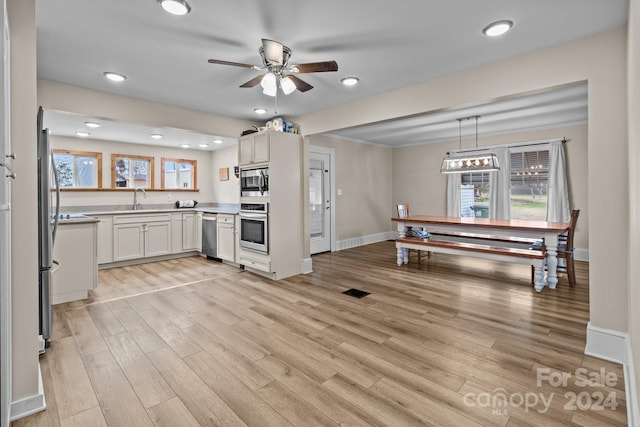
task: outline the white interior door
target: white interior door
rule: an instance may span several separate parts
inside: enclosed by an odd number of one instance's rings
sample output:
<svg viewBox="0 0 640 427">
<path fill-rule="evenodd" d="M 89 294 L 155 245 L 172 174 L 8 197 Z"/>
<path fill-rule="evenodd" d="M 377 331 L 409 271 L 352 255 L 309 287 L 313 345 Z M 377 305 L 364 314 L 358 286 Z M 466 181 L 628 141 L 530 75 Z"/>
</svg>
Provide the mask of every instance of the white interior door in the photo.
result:
<svg viewBox="0 0 640 427">
<path fill-rule="evenodd" d="M 332 178 L 332 171 L 333 149 L 328 149 L 321 147 L 310 147 L 309 203 L 310 215 L 310 253 L 313 254 L 332 250 L 332 244 L 335 240 L 335 233 L 333 232 L 333 218 L 335 218 L 333 203 Z"/>
</svg>

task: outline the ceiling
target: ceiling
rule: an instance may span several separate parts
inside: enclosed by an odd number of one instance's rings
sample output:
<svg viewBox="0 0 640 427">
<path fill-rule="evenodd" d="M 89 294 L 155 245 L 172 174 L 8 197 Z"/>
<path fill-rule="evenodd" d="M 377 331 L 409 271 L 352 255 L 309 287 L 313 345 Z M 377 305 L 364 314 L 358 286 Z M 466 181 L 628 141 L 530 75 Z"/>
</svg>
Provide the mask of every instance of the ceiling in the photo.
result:
<svg viewBox="0 0 640 427">
<path fill-rule="evenodd" d="M 155 0 L 37 0 L 37 61 L 39 78 L 241 119 L 262 120 L 252 111 L 256 106 L 269 109 L 263 120 L 276 116 L 273 98 L 263 95 L 259 87 L 241 88 L 237 87 L 260 73 L 254 70 L 206 63 L 209 58 L 260 65 L 258 50 L 261 37 L 281 41 L 292 50 L 291 64 L 335 60 L 339 63 L 339 72 L 299 75 L 315 89 L 277 97 L 277 115 L 290 118 L 315 112 L 399 88 L 625 25 L 628 0 L 546 0 L 533 2 L 529 0 L 466 0 L 446 1 L 403 0 L 399 3 L 377 0 L 324 1 L 244 0 L 241 7 L 233 0 L 189 0 L 191 13 L 181 17 L 167 14 Z M 467 113 L 449 111 L 443 118 L 431 117 L 431 128 L 422 123 L 421 136 L 433 131 L 433 135 L 417 137 L 407 127 L 415 126 L 418 116 L 401 123 L 388 122 L 369 129 L 350 129 L 335 133 L 341 136 L 394 146 L 451 139 L 451 128 L 445 133 L 443 121 L 453 126 L 457 137 L 457 118 Z M 512 19 L 516 24 L 507 35 L 489 39 L 480 32 L 489 23 L 500 19 Z M 513 126 L 525 113 L 515 104 L 503 101 L 494 123 L 509 121 L 497 117 L 512 108 Z M 127 75 L 128 79 L 118 85 L 103 78 L 103 71 L 117 71 Z M 340 77 L 357 76 L 362 80 L 358 86 L 348 88 L 340 85 Z M 480 130 L 488 131 L 491 113 L 474 110 L 473 114 L 482 114 Z M 53 132 L 74 134 L 77 129 L 63 131 L 63 126 L 50 121 Z M 537 100 L 532 102 L 528 112 L 534 113 Z M 542 127 L 545 115 L 537 114 Z M 379 135 L 386 135 L 375 141 L 370 140 Z"/>
</svg>

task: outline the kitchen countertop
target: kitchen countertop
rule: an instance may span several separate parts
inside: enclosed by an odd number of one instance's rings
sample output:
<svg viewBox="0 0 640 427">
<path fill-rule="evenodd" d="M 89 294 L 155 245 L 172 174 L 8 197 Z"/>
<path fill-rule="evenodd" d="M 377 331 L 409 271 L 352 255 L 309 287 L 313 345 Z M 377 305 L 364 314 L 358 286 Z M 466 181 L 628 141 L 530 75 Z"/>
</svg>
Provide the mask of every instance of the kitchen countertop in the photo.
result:
<svg viewBox="0 0 640 427">
<path fill-rule="evenodd" d="M 81 214 L 72 213 L 66 214 L 68 213 L 62 213 L 59 215 L 58 224 L 61 225 L 77 224 L 96 223 L 100 221 L 96 218 Z"/>
<path fill-rule="evenodd" d="M 75 206 L 61 207 L 65 215 L 69 214 L 72 216 L 80 214 L 88 216 L 93 215 L 111 215 L 134 214 L 145 214 L 165 212 L 198 212 L 211 213 L 238 214 L 239 210 L 239 204 L 221 203 L 206 203 L 193 208 L 176 208 L 174 204 L 142 204 L 140 209 L 133 210 L 130 205 L 79 206 Z"/>
</svg>

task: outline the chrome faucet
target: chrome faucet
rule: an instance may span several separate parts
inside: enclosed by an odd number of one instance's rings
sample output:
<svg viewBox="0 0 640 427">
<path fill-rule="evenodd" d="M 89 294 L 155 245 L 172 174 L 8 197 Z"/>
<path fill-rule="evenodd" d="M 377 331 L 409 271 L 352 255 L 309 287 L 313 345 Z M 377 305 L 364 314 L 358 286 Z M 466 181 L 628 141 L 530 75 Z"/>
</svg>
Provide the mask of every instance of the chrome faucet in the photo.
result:
<svg viewBox="0 0 640 427">
<path fill-rule="evenodd" d="M 138 191 L 142 191 L 143 194 L 146 199 L 146 194 L 145 190 L 141 187 L 136 187 L 134 190 L 133 210 L 136 210 L 141 207 L 141 204 L 137 202 L 137 195 Z"/>
</svg>

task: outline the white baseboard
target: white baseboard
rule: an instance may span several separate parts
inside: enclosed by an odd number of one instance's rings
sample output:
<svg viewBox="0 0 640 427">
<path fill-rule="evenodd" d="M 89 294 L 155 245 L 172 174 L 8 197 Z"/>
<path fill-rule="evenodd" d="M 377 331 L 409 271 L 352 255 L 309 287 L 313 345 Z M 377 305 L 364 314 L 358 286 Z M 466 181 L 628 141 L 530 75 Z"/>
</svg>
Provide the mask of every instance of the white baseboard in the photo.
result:
<svg viewBox="0 0 640 427">
<path fill-rule="evenodd" d="M 310 258 L 306 258 L 301 261 L 301 273 L 304 274 L 308 274 L 313 272 L 312 265 L 312 259 Z"/>
<path fill-rule="evenodd" d="M 587 329 L 587 342 L 585 350 L 585 354 L 591 356 L 622 364 L 624 365 L 625 386 L 628 426 L 637 426 L 640 421 L 637 386 L 635 379 L 635 371 L 630 339 L 628 334 L 626 333 L 594 326 L 589 322 Z"/>
<path fill-rule="evenodd" d="M 591 325 L 590 321 L 587 326 L 587 332 L 585 354 L 610 361 L 623 364 L 627 363 L 628 351 L 628 334 L 621 332 Z"/>
<path fill-rule="evenodd" d="M 338 251 L 357 247 L 370 244 L 388 240 L 395 240 L 398 235 L 396 231 L 390 231 L 378 233 L 336 241 L 336 250 Z"/>
<path fill-rule="evenodd" d="M 588 262 L 589 260 L 589 249 L 581 248 L 574 248 L 574 259 L 580 261 L 584 261 Z"/>
<path fill-rule="evenodd" d="M 46 403 L 40 366 L 38 364 L 38 394 L 12 402 L 10 412 L 10 421 L 14 421 L 44 410 L 46 409 Z"/>
</svg>

